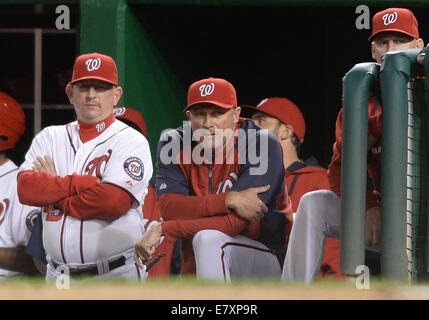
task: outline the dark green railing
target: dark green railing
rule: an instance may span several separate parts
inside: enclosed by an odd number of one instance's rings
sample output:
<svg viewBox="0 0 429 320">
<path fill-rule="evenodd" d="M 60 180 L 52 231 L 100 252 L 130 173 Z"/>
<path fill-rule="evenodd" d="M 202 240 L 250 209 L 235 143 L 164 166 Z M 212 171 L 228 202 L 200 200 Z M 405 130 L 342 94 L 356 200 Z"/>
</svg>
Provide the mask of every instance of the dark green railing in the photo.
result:
<svg viewBox="0 0 429 320">
<path fill-rule="evenodd" d="M 408 85 L 412 72 L 418 65 L 417 58 L 422 51 L 418 49 L 390 52 L 384 55 L 380 69 L 377 64 L 358 64 L 347 73 L 343 81 L 344 108 L 343 123 L 343 156 L 341 189 L 342 187 L 342 222 L 341 245 L 341 271 L 348 275 L 354 275 L 356 266 L 364 264 L 365 258 L 365 205 L 366 187 L 367 127 L 368 98 L 372 86 L 379 86 L 383 111 L 382 140 L 382 171 L 381 202 L 382 216 L 380 261 L 382 277 L 391 280 L 406 280 L 408 276 L 407 235 L 407 173 L 408 131 Z M 429 59 L 424 59 L 424 65 L 429 71 Z M 413 185 L 418 181 L 414 178 Z"/>
<path fill-rule="evenodd" d="M 342 213 L 341 230 L 341 272 L 347 275 L 354 275 L 357 266 L 365 264 L 365 228 L 366 189 L 367 183 L 366 178 L 367 160 L 368 102 L 370 88 L 375 85 L 378 74 L 379 66 L 375 63 L 363 63 L 355 66 L 347 73 L 343 80 L 343 97 L 344 101 L 342 139 L 342 158 L 341 185 L 342 195 L 341 199 Z"/>
</svg>

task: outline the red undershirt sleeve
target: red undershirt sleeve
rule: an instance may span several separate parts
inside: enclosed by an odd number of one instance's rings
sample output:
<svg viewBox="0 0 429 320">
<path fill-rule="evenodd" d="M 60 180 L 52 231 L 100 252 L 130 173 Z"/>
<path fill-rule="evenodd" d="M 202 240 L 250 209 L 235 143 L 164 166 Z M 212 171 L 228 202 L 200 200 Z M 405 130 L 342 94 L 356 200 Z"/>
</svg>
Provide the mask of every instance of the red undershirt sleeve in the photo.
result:
<svg viewBox="0 0 429 320">
<path fill-rule="evenodd" d="M 203 196 L 187 196 L 171 193 L 160 196 L 159 201 L 159 206 L 163 220 L 190 219 L 208 217 L 218 215 L 224 215 L 230 212 L 225 203 L 226 193 L 216 194 L 211 194 Z"/>
<path fill-rule="evenodd" d="M 96 218 L 99 219 L 114 219 L 128 212 L 132 205 L 134 198 L 126 191 L 114 185 L 108 184 L 99 184 L 73 196 L 68 197 L 56 203 L 55 207 L 61 209 L 69 215 L 78 219 Z"/>
<path fill-rule="evenodd" d="M 62 210 L 66 213 L 78 219 L 92 218 L 107 219 L 116 218 L 124 214 L 130 209 L 134 199 L 129 193 L 117 186 L 109 184 L 102 184 L 98 183 L 97 178 L 92 176 L 72 174 L 64 177 L 56 176 L 52 176 L 46 173 L 32 171 L 22 171 L 18 176 L 18 185 L 17 189 L 20 202 L 27 205 L 42 207 L 52 205 Z"/>
<path fill-rule="evenodd" d="M 218 230 L 232 237 L 242 234 L 250 237 L 256 240 L 259 236 L 259 222 L 250 223 L 240 218 L 234 213 L 228 213 L 230 214 L 219 216 L 215 216 L 190 220 L 163 221 L 162 226 L 164 234 L 170 241 L 174 241 L 180 239 L 192 237 L 198 232 L 202 230 Z"/>
<path fill-rule="evenodd" d="M 51 205 L 69 196 L 72 196 L 98 185 L 97 178 L 92 176 L 74 174 L 65 176 L 66 177 L 55 176 L 42 172 L 37 172 L 29 170 L 19 173 L 17 180 L 17 191 L 20 202 L 27 205 L 36 206 L 44 206 Z"/>
</svg>

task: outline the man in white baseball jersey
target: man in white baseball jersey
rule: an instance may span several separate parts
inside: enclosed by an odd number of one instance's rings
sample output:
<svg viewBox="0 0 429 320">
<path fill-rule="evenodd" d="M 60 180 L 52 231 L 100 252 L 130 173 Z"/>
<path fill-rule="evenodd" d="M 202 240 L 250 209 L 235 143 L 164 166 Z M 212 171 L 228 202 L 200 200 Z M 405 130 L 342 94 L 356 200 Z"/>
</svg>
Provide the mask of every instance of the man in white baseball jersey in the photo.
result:
<svg viewBox="0 0 429 320">
<path fill-rule="evenodd" d="M 328 178 L 330 190 L 321 190 L 308 193 L 301 198 L 296 217 L 292 230 L 285 260 L 282 277 L 288 281 L 304 281 L 308 283 L 314 280 L 319 271 L 325 245 L 327 237 L 339 238 L 341 229 L 341 207 L 340 188 L 341 184 L 342 116 L 342 108 L 337 118 L 336 129 L 336 141 L 333 147 L 334 153 L 328 169 Z M 410 10 L 402 8 L 389 8 L 375 14 L 373 18 L 373 32 L 370 38 L 372 55 L 373 59 L 380 64 L 382 55 L 388 51 L 418 48 L 423 48 L 423 41 L 419 36 L 417 20 Z M 366 204 L 366 232 L 367 248 L 378 251 L 381 227 L 381 210 L 380 206 L 381 184 L 381 120 L 382 109 L 377 97 L 370 95 L 368 106 L 368 154 L 367 167 L 374 186 L 374 192 L 367 191 Z M 396 16 L 396 21 L 386 24 L 385 19 L 390 16 Z"/>
<path fill-rule="evenodd" d="M 13 161 L 9 159 L 9 154 L 15 147 L 18 141 L 25 130 L 25 115 L 22 109 L 16 100 L 4 93 L 0 91 L 0 278 L 24 274 L 35 274 L 37 271 L 31 257 L 24 250 L 30 237 L 33 226 L 33 222 L 41 208 L 32 207 L 23 205 L 18 201 L 16 180 L 18 172 L 18 168 Z"/>
<path fill-rule="evenodd" d="M 18 195 L 22 203 L 42 207 L 43 231 L 43 243 L 48 264 L 46 276 L 47 280 L 56 279 L 65 268 L 71 276 L 92 275 L 101 278 L 119 277 L 130 279 L 140 279 L 141 275 L 133 260 L 133 247 L 144 231 L 141 210 L 147 190 L 148 183 L 153 171 L 149 146 L 145 137 L 122 122 L 116 120 L 112 110 L 122 96 L 122 89 L 118 84 L 118 74 L 115 62 L 111 57 L 96 53 L 78 56 L 74 64 L 72 80 L 66 87 L 66 92 L 77 113 L 77 121 L 61 126 L 53 126 L 45 128 L 35 138 L 20 169 L 18 177 Z"/>
</svg>

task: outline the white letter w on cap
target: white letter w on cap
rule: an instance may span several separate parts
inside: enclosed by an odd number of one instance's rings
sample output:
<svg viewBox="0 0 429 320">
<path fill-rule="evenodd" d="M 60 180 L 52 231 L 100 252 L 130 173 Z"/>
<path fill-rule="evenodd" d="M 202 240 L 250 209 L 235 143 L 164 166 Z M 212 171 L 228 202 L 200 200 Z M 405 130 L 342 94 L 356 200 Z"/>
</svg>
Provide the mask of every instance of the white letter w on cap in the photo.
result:
<svg viewBox="0 0 429 320">
<path fill-rule="evenodd" d="M 209 95 L 211 95 L 214 91 L 214 83 L 209 83 L 211 84 L 204 84 L 199 87 L 200 92 L 202 97 Z"/>
<path fill-rule="evenodd" d="M 101 59 L 99 58 L 95 58 L 97 59 L 89 59 L 85 62 L 87 66 L 87 70 L 89 71 L 93 71 L 99 69 L 101 65 Z"/>
</svg>

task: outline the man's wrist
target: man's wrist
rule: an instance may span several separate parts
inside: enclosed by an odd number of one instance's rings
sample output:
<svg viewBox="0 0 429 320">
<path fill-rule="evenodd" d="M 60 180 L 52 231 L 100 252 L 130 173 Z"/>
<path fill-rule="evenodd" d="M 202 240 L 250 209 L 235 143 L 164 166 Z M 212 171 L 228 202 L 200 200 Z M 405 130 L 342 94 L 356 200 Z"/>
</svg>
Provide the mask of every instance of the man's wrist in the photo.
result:
<svg viewBox="0 0 429 320">
<path fill-rule="evenodd" d="M 159 228 L 159 232 L 161 236 L 165 236 L 164 231 L 162 226 L 162 222 L 160 222 L 157 227 Z"/>
<path fill-rule="evenodd" d="M 236 192 L 237 191 L 228 191 L 225 198 L 225 205 L 227 209 L 231 210 L 235 210 L 235 207 L 233 199 Z"/>
</svg>

